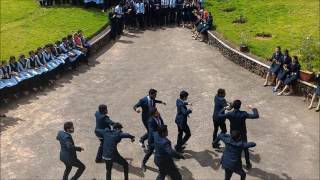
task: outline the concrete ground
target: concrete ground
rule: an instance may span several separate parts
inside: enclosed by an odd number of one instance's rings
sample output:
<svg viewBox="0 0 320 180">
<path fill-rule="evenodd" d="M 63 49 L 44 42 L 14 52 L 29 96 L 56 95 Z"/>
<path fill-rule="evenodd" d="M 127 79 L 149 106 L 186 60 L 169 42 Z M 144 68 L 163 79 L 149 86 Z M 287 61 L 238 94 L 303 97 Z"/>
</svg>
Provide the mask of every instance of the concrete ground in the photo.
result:
<svg viewBox="0 0 320 180">
<path fill-rule="evenodd" d="M 75 125 L 74 139 L 76 144 L 84 147 L 85 151 L 77 154 L 87 167 L 81 179 L 105 179 L 105 165 L 94 162 L 98 145 L 98 141 L 94 134 L 95 121 L 94 114 L 99 104 L 104 103 L 108 105 L 111 118 L 122 123 L 126 132 L 130 132 L 138 138 L 145 132 L 139 114 L 135 113 L 132 108 L 139 98 L 145 96 L 149 88 L 154 88 L 158 90 L 158 99 L 167 102 L 167 106 L 157 105 L 169 129 L 169 137 L 175 145 L 177 130 L 174 120 L 176 110 L 175 101 L 181 90 L 187 90 L 190 94 L 189 98 L 193 105 L 194 112 L 190 115 L 189 124 L 192 132 L 192 136 L 186 148 L 186 160 L 175 161 L 185 179 L 223 179 L 224 172 L 219 165 L 221 153 L 211 148 L 213 126 L 212 124 L 213 98 L 218 88 L 226 88 L 228 100 L 241 99 L 243 103 L 243 109 L 247 110 L 246 105 L 250 104 L 258 108 L 260 113 L 260 119 L 247 121 L 249 141 L 254 141 L 258 145 L 250 151 L 253 167 L 248 173 L 247 179 L 285 179 L 304 180 L 319 179 L 319 113 L 306 110 L 307 105 L 301 97 L 278 97 L 273 94 L 270 87 L 262 87 L 263 79 L 232 63 L 222 56 L 220 52 L 216 49 L 198 41 L 192 40 L 190 31 L 182 28 L 169 28 L 165 30 L 147 31 L 127 34 L 110 47 L 97 56 L 95 65 L 89 68 L 82 66 L 79 71 L 62 77 L 55 85 L 22 99 L 6 108 L 2 108 L 1 112 L 5 112 L 9 118 L 2 118 L 1 133 L 1 179 L 61 179 L 65 167 L 59 160 L 59 142 L 55 139 L 58 130 L 62 129 L 64 121 L 73 121 Z M 119 146 L 119 152 L 130 161 L 130 179 L 155 179 L 157 172 L 152 156 L 147 164 L 150 168 L 144 173 L 139 169 L 144 153 L 136 141 L 133 145 L 129 140 L 123 140 Z M 113 170 L 113 179 L 123 179 L 121 167 L 115 166 Z M 234 175 L 232 179 L 239 179 L 239 175 Z"/>
</svg>

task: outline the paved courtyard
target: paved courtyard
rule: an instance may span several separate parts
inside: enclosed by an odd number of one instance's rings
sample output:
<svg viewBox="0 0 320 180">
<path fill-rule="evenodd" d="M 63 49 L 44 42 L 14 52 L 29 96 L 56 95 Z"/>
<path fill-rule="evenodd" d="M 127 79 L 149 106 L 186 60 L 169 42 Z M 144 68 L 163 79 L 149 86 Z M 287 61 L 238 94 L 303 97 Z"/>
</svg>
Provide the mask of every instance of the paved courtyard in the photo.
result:
<svg viewBox="0 0 320 180">
<path fill-rule="evenodd" d="M 319 179 L 319 113 L 306 110 L 306 104 L 301 97 L 278 97 L 273 94 L 270 87 L 263 88 L 263 79 L 243 69 L 229 61 L 216 49 L 205 44 L 192 39 L 190 31 L 182 28 L 168 28 L 164 30 L 148 31 L 126 34 L 116 43 L 107 47 L 94 59 L 95 65 L 89 68 L 82 66 L 79 71 L 62 77 L 53 87 L 48 87 L 38 93 L 34 93 L 0 110 L 9 117 L 1 119 L 1 179 L 61 179 L 65 167 L 59 160 L 59 144 L 56 138 L 57 131 L 62 129 L 64 121 L 73 121 L 75 125 L 74 139 L 76 144 L 84 147 L 85 151 L 78 153 L 79 159 L 83 161 L 87 167 L 81 179 L 105 179 L 105 165 L 94 162 L 98 145 L 98 141 L 94 134 L 95 121 L 94 114 L 99 104 L 106 103 L 109 109 L 109 114 L 113 120 L 121 122 L 124 126 L 124 131 L 132 133 L 138 138 L 145 132 L 139 114 L 135 113 L 132 108 L 139 98 L 145 96 L 149 88 L 154 88 L 158 90 L 158 99 L 168 102 L 166 106 L 162 105 L 158 106 L 166 124 L 169 128 L 169 137 L 175 145 L 177 130 L 174 122 L 175 112 L 175 101 L 181 90 L 187 90 L 190 94 L 189 98 L 193 105 L 194 112 L 190 116 L 189 123 L 192 134 L 185 153 L 186 159 L 175 161 L 185 179 L 223 179 L 224 172 L 219 165 L 221 153 L 211 148 L 213 126 L 212 124 L 213 98 L 217 88 L 226 88 L 228 100 L 241 99 L 243 103 L 243 108 L 247 110 L 245 105 L 251 104 L 259 109 L 260 119 L 247 121 L 248 135 L 250 141 L 255 141 L 258 145 L 250 151 L 253 167 L 248 173 L 247 179 L 282 179 L 305 180 Z M 128 140 L 124 140 L 119 146 L 119 151 L 130 163 L 129 179 L 155 179 L 157 172 L 152 156 L 147 164 L 150 168 L 145 173 L 141 171 L 140 166 L 144 153 L 137 142 L 132 143 Z M 113 179 L 123 179 L 122 168 L 116 165 L 113 170 Z M 234 175 L 233 179 L 239 179 L 239 175 Z"/>
</svg>

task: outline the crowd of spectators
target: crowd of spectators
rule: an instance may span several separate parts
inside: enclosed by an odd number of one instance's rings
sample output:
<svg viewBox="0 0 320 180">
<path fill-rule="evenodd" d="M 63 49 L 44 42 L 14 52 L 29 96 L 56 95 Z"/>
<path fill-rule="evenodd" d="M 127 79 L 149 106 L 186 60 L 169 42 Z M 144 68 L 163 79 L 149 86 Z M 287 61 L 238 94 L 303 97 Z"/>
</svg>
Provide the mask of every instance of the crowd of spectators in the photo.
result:
<svg viewBox="0 0 320 180">
<path fill-rule="evenodd" d="M 80 30 L 72 35 L 71 34 L 59 41 L 45 45 L 44 47 L 40 47 L 35 50 L 29 50 L 28 57 L 24 54 L 20 54 L 18 58 L 11 56 L 8 61 L 0 61 L 0 99 L 6 101 L 7 94 L 12 94 L 15 96 L 21 92 L 21 90 L 25 90 L 31 87 L 35 88 L 39 82 L 47 81 L 49 82 L 53 79 L 59 74 L 63 71 L 70 70 L 75 70 L 78 63 L 82 61 L 88 64 L 88 60 L 87 58 L 89 51 L 90 46 L 83 35 L 81 30 Z"/>
<path fill-rule="evenodd" d="M 203 9 L 203 0 L 199 1 L 168 0 L 156 0 L 152 1 L 144 0 L 146 1 L 138 0 L 126 0 L 119 3 L 110 11 L 109 16 L 111 27 L 112 40 L 115 39 L 116 35 L 122 34 L 123 29 L 141 29 L 143 30 L 147 27 L 159 27 L 176 24 L 176 25 L 188 28 L 192 28 L 194 32 L 194 38 L 198 39 L 200 35 L 206 33 L 206 31 L 212 28 L 213 24 L 213 19 L 210 13 Z"/>
</svg>

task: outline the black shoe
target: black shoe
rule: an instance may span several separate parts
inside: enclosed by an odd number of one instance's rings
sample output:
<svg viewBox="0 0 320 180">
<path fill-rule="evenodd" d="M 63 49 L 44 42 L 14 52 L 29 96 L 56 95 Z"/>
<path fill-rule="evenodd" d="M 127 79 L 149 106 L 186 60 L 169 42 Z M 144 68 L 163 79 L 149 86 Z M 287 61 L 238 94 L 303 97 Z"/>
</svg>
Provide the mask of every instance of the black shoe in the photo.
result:
<svg viewBox="0 0 320 180">
<path fill-rule="evenodd" d="M 220 143 L 212 143 L 212 148 L 217 149 L 221 148 L 220 147 Z"/>
<path fill-rule="evenodd" d="M 96 159 L 95 162 L 98 163 L 104 163 L 104 160 L 102 159 Z"/>
<path fill-rule="evenodd" d="M 251 163 L 247 163 L 246 166 L 247 171 L 248 170 L 252 168 L 252 164 Z"/>
<path fill-rule="evenodd" d="M 179 147 L 175 146 L 175 151 L 181 153 L 183 153 L 184 152 L 182 147 Z"/>
<path fill-rule="evenodd" d="M 147 168 L 147 166 L 143 163 L 142 162 L 141 169 L 144 171 L 142 172 L 146 172 Z"/>
</svg>

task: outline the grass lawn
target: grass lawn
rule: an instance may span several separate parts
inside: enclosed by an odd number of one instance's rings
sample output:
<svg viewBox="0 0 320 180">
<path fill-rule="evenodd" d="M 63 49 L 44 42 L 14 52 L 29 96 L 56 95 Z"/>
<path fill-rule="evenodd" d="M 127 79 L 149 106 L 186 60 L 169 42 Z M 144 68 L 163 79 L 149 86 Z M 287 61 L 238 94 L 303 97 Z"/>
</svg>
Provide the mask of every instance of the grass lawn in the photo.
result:
<svg viewBox="0 0 320 180">
<path fill-rule="evenodd" d="M 8 60 L 8 57 L 12 55 L 17 56 L 21 53 L 27 54 L 28 51 L 35 49 L 46 44 L 60 39 L 68 34 L 76 31 L 79 29 L 83 30 L 86 37 L 90 36 L 107 24 L 108 19 L 105 13 L 97 11 L 84 9 L 79 7 L 64 6 L 48 8 L 40 8 L 37 0 L 0 0 L 1 4 L 1 29 L 0 60 Z"/>
<path fill-rule="evenodd" d="M 319 43 L 320 43 L 319 34 L 320 27 L 319 22 L 319 0 L 206 0 L 206 8 L 213 14 L 215 22 L 217 26 L 217 31 L 223 35 L 228 40 L 238 45 L 241 43 L 241 33 L 246 37 L 251 52 L 263 58 L 270 58 L 276 46 L 281 46 L 283 50 L 287 49 L 291 51 L 291 55 L 299 55 L 299 48 L 301 48 L 301 43 L 307 36 L 311 36 Z M 320 44 L 319 45 L 318 50 L 319 52 L 317 58 L 312 62 L 314 71 L 320 71 Z M 256 33 L 261 33 L 263 32 L 272 34 L 272 38 L 266 39 L 259 39 L 255 37 Z M 248 21 L 244 24 L 234 24 L 232 23 L 235 19 L 240 17 L 242 14 Z M 223 9 L 232 7 L 237 8 L 231 12 L 224 12 Z M 305 64 L 301 62 L 303 68 L 307 68 Z"/>
</svg>

